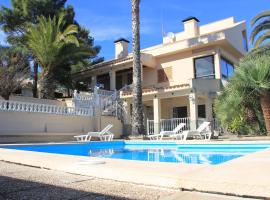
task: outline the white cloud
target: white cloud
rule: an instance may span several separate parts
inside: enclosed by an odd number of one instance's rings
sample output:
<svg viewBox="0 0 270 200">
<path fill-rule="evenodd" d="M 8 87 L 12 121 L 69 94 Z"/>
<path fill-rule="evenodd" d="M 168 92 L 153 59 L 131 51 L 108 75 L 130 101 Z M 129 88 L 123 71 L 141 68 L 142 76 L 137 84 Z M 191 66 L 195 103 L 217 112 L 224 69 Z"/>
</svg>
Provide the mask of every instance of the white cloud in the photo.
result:
<svg viewBox="0 0 270 200">
<path fill-rule="evenodd" d="M 98 41 L 113 40 L 118 38 L 120 37 L 124 37 L 126 38 L 130 36 L 131 32 L 129 27 L 120 26 L 110 25 L 99 25 L 101 26 L 93 27 L 91 28 L 91 32 L 92 36 L 96 39 L 94 40 Z"/>
<path fill-rule="evenodd" d="M 95 39 L 97 41 L 113 40 L 117 39 L 121 37 L 127 38 L 131 38 L 132 30 L 130 17 L 122 16 L 124 17 L 118 16 L 114 16 L 96 15 L 88 18 L 92 20 L 84 19 L 86 20 L 81 20 L 85 26 L 90 28 L 91 33 L 90 33 Z M 154 32 L 154 25 L 155 25 L 152 21 L 152 20 L 143 19 L 141 22 L 141 34 L 150 34 Z"/>
</svg>

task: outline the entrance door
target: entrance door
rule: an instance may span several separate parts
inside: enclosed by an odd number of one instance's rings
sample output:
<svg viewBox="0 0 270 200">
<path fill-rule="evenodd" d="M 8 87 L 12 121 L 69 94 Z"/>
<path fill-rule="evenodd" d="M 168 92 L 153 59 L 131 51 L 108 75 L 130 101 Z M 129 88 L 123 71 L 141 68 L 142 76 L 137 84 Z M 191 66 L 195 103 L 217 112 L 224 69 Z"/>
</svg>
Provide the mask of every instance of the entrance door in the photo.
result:
<svg viewBox="0 0 270 200">
<path fill-rule="evenodd" d="M 184 118 L 188 117 L 187 114 L 188 116 L 187 111 L 187 106 L 182 106 L 184 107 L 174 107 L 173 110 L 173 118 Z"/>
</svg>

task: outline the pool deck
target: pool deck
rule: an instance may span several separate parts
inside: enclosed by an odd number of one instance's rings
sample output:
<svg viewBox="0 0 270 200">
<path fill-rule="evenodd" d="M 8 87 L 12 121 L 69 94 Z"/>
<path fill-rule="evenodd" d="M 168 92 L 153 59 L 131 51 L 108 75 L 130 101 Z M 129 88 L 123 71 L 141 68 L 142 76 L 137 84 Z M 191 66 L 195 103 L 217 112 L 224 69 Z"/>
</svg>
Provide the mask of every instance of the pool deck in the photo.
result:
<svg viewBox="0 0 270 200">
<path fill-rule="evenodd" d="M 199 165 L 195 164 L 163 163 L 126 160 L 101 158 L 91 158 L 87 157 L 44 153 L 16 150 L 4 149 L 0 149 L 0 160 L 19 164 L 60 171 L 87 176 L 114 180 L 140 184 L 162 187 L 178 189 L 192 190 L 215 193 L 227 194 L 239 196 L 262 197 L 270 198 L 270 149 L 268 149 L 253 153 L 247 155 L 218 165 L 211 165 L 203 164 Z M 257 142 L 215 142 L 195 141 L 187 143 L 192 144 L 197 143 L 218 144 L 261 143 L 270 143 L 269 141 Z M 103 161 L 96 165 L 94 161 Z"/>
</svg>

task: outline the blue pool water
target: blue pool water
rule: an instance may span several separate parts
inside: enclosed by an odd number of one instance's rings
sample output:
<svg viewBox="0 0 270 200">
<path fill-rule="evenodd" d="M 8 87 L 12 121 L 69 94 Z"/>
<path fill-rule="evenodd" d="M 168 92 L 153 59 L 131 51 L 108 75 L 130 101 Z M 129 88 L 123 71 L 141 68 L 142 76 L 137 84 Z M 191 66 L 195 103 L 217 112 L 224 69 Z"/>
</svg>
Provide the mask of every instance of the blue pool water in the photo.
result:
<svg viewBox="0 0 270 200">
<path fill-rule="evenodd" d="M 121 159 L 145 161 L 160 162 L 186 163 L 191 164 L 219 164 L 254 152 L 270 148 L 270 144 L 177 144 L 173 142 L 160 143 L 156 142 L 155 143 L 137 142 L 129 142 L 118 141 L 114 142 L 96 142 L 73 144 L 58 144 L 36 145 L 27 145 L 7 146 L 1 147 L 3 148 L 32 151 L 60 154 L 64 154 L 81 156 L 85 156 L 106 158 Z"/>
</svg>

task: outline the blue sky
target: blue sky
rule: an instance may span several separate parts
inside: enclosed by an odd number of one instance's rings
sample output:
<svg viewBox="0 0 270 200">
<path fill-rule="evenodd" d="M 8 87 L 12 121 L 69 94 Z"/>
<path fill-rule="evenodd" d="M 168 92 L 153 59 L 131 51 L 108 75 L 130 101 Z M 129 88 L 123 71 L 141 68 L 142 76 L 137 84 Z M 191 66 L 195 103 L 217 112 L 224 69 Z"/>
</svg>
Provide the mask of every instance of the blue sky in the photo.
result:
<svg viewBox="0 0 270 200">
<path fill-rule="evenodd" d="M 250 32 L 250 20 L 258 13 L 265 10 L 270 9 L 270 0 L 141 0 L 141 47 L 144 48 L 161 43 L 162 39 L 162 23 L 165 32 L 179 32 L 183 30 L 183 28 L 181 20 L 189 16 L 195 16 L 201 21 L 200 24 L 206 24 L 210 22 L 233 16 L 235 17 L 237 21 L 246 20 L 247 24 L 248 32 Z M 131 41 L 131 0 L 113 0 L 109 1 L 103 0 L 68 0 L 67 3 L 74 6 L 76 14 L 76 20 L 91 31 L 91 35 L 94 36 L 96 44 L 102 47 L 100 54 L 102 56 L 106 59 L 110 59 L 114 57 L 114 40 L 120 37 L 125 37 Z M 0 4 L 6 6 L 10 6 L 10 0 L 1 0 Z M 0 43 L 4 44 L 4 34 L 0 31 Z M 130 45 L 130 52 L 131 50 L 131 43 Z"/>
</svg>

